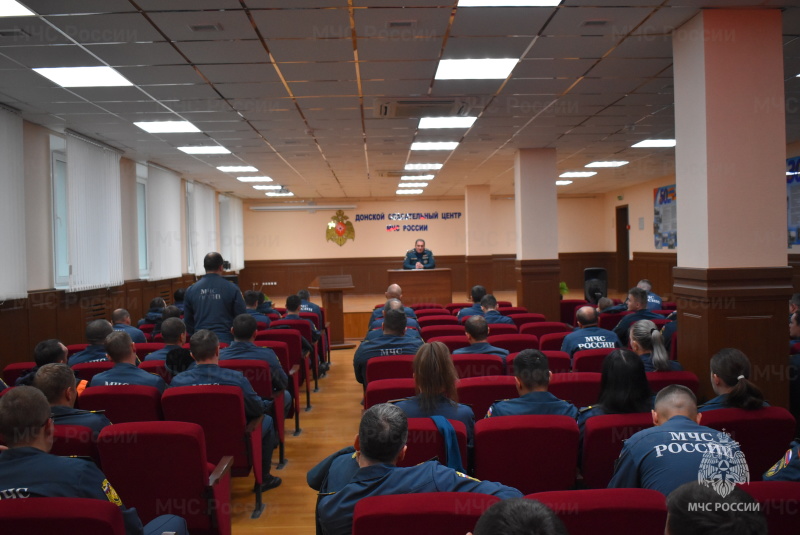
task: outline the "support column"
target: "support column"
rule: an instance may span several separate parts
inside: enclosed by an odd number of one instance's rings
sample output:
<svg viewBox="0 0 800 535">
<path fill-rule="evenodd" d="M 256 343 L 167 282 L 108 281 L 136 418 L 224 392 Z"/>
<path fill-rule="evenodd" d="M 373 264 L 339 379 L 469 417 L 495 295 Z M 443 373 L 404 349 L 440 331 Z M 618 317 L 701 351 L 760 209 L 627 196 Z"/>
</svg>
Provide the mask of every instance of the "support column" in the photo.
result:
<svg viewBox="0 0 800 535">
<path fill-rule="evenodd" d="M 465 186 L 466 244 L 465 273 L 467 301 L 471 301 L 470 290 L 474 285 L 481 285 L 485 287 L 488 293 L 492 293 L 493 281 L 492 257 L 488 237 L 490 225 L 492 218 L 490 192 L 490 186 Z"/>
<path fill-rule="evenodd" d="M 678 353 L 681 363 L 700 377 L 700 398 L 714 397 L 709 380 L 709 358 L 722 347 L 735 347 L 747 354 L 752 364 L 751 379 L 760 387 L 773 405 L 788 406 L 788 350 L 787 301 L 792 292 L 791 271 L 787 264 L 785 197 L 785 137 L 781 16 L 780 10 L 705 10 L 673 33 L 676 131 L 676 189 L 678 193 L 678 264 L 674 271 L 674 293 L 679 305 Z"/>
<path fill-rule="evenodd" d="M 530 311 L 544 314 L 550 321 L 558 321 L 560 317 L 559 293 L 560 267 L 558 255 L 557 204 L 556 186 L 557 170 L 555 149 L 519 149 L 515 159 L 515 195 L 517 256 L 516 260 L 517 300 L 519 306 L 524 306 Z"/>
</svg>

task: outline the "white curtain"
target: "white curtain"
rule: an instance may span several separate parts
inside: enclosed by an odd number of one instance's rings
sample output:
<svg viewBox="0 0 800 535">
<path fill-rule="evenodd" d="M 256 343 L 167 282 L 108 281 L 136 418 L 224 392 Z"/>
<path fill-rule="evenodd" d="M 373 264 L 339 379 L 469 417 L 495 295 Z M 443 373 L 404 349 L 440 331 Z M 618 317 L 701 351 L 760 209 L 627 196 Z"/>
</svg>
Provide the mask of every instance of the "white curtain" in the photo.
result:
<svg viewBox="0 0 800 535">
<path fill-rule="evenodd" d="M 177 174 L 157 166 L 149 165 L 148 170 L 147 193 L 147 223 L 149 276 L 149 280 L 158 280 L 181 277 L 181 249 L 182 245 L 180 209 L 181 201 L 181 180 Z"/>
<path fill-rule="evenodd" d="M 204 275 L 203 260 L 207 253 L 217 251 L 217 224 L 215 191 L 211 188 L 199 183 L 193 183 L 189 189 L 187 237 L 191 245 L 191 251 L 194 261 L 194 271 L 189 270 L 197 275 Z"/>
<path fill-rule="evenodd" d="M 220 218 L 220 233 L 221 253 L 224 259 L 230 262 L 232 271 L 238 271 L 244 268 L 243 204 L 241 199 L 224 195 L 220 195 L 219 200 Z"/>
<path fill-rule="evenodd" d="M 69 255 L 71 268 L 68 291 L 79 291 L 97 288 L 106 288 L 124 284 L 122 254 L 120 164 L 120 153 L 114 150 L 67 131 L 67 175 L 69 235 Z"/>
<path fill-rule="evenodd" d="M 0 249 L 8 255 L 3 275 L 0 279 L 0 301 L 27 297 L 26 243 L 25 236 L 25 205 L 23 155 L 23 125 L 21 117 L 12 112 L 0 107 L 0 181 Z"/>
</svg>

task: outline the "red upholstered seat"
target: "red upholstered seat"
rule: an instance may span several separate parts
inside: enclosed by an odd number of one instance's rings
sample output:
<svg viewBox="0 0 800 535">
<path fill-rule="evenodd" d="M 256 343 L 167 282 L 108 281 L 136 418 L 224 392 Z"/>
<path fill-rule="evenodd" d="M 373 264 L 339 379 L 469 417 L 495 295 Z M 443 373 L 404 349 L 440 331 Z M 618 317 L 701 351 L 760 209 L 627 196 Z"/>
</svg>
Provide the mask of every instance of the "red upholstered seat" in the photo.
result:
<svg viewBox="0 0 800 535">
<path fill-rule="evenodd" d="M 505 372 L 505 365 L 502 358 L 496 355 L 478 354 L 457 354 L 451 356 L 459 378 L 503 375 Z"/>
<path fill-rule="evenodd" d="M 613 330 L 616 326 L 621 320 L 624 315 L 630 314 L 633 312 L 624 312 L 620 313 L 604 313 L 600 314 L 598 323 L 598 327 L 608 330 Z"/>
<path fill-rule="evenodd" d="M 302 344 L 302 336 L 299 330 L 293 329 L 266 329 L 268 330 L 256 332 L 256 342 L 261 341 L 280 341 L 286 343 L 289 351 L 290 367 L 298 366 L 298 386 L 305 381 L 306 401 L 306 410 L 311 410 L 310 393 L 310 378 L 311 374 L 309 360 L 303 355 Z M 299 396 L 295 396 L 295 409 L 296 425 L 299 429 Z M 289 373 L 284 366 L 285 371 Z"/>
<path fill-rule="evenodd" d="M 548 359 L 548 365 L 551 372 L 555 373 L 565 373 L 571 371 L 571 363 L 569 355 L 567 353 L 560 351 L 541 351 Z M 514 371 L 513 364 L 515 359 L 519 352 L 511 353 L 506 357 L 506 371 L 507 375 L 514 375 Z"/>
<path fill-rule="evenodd" d="M 239 387 L 223 385 L 205 385 L 203 386 L 185 386 L 169 388 L 162 396 L 162 406 L 165 419 L 198 424 L 204 430 L 208 461 L 215 464 L 230 454 L 234 458 L 231 475 L 235 477 L 247 476 L 252 470 L 255 482 L 256 498 L 256 513 L 263 509 L 260 487 L 263 482 L 261 428 L 262 416 L 250 422 L 245 421 L 243 393 Z"/>
<path fill-rule="evenodd" d="M 621 534 L 652 535 L 663 535 L 666 521 L 666 502 L 663 495 L 657 491 L 648 489 L 589 489 L 534 493 L 525 497 L 540 501 L 555 511 L 570 534 L 616 535 Z"/>
<path fill-rule="evenodd" d="M 515 314 L 527 314 L 528 312 L 527 308 L 519 306 L 515 307 L 516 306 L 510 306 L 504 307 L 499 305 L 497 309 L 502 315 L 509 316 Z"/>
<path fill-rule="evenodd" d="M 148 342 L 150 343 L 140 343 L 135 345 L 135 348 L 137 356 L 142 362 L 147 355 L 153 352 L 165 347 L 165 343 Z"/>
<path fill-rule="evenodd" d="M 0 500 L 0 516 L 4 533 L 15 534 L 43 534 L 56 532 L 60 535 L 125 535 L 126 531 L 121 511 L 117 505 L 109 501 L 85 498 L 31 498 Z"/>
<path fill-rule="evenodd" d="M 318 342 L 313 342 L 313 335 L 311 325 L 305 319 L 281 319 L 272 322 L 267 332 L 272 331 L 288 331 L 295 330 L 312 345 L 314 348 L 310 355 L 304 355 L 306 377 L 313 376 L 314 382 L 314 392 L 318 391 L 318 378 L 319 374 L 318 365 L 318 359 L 314 357 L 318 354 Z M 307 386 L 308 399 L 306 408 L 310 408 L 310 393 Z M 302 342 L 300 342 L 301 346 L 301 355 L 302 353 Z"/>
<path fill-rule="evenodd" d="M 430 302 L 416 302 L 418 303 L 413 303 L 409 305 L 409 309 L 410 308 L 415 311 L 419 309 L 433 309 L 438 308 L 444 310 L 446 310 L 444 306 L 438 303 Z"/>
<path fill-rule="evenodd" d="M 27 361 L 25 362 L 17 362 L 6 365 L 2 372 L 2 380 L 9 386 L 14 386 L 17 379 L 36 366 L 36 363 L 32 361 Z"/>
<path fill-rule="evenodd" d="M 54 425 L 54 430 L 53 445 L 49 453 L 60 456 L 66 456 L 89 457 L 95 460 L 99 465 L 99 456 L 95 439 L 91 428 L 85 426 L 75 425 L 59 425 Z"/>
<path fill-rule="evenodd" d="M 800 524 L 800 482 L 776 481 L 759 481 L 740 485 L 742 489 L 753 497 L 760 505 L 760 511 L 767 518 L 769 535 L 796 535 Z"/>
<path fill-rule="evenodd" d="M 457 391 L 459 403 L 467 405 L 472 408 L 476 421 L 484 418 L 491 404 L 499 400 L 517 398 L 518 394 L 514 377 L 505 375 L 498 376 L 487 376 L 464 378 L 457 383 Z"/>
<path fill-rule="evenodd" d="M 398 378 L 396 379 L 383 379 L 369 382 L 366 387 L 364 408 L 367 409 L 374 405 L 387 402 L 391 400 L 400 399 L 410 397 L 415 394 L 415 384 L 414 379 L 408 378 Z"/>
<path fill-rule="evenodd" d="M 420 328 L 436 325 L 460 325 L 460 323 L 456 317 L 452 315 L 443 315 L 443 313 L 447 311 L 443 309 L 439 309 L 439 315 L 425 315 L 417 317 Z"/>
<path fill-rule="evenodd" d="M 550 490 L 565 490 L 571 488 L 575 481 L 579 431 L 575 420 L 571 417 L 558 415 L 527 415 L 523 416 L 507 416 L 478 420 L 475 425 L 474 450 L 475 478 L 494 481 L 516 488 L 525 494 Z"/>
<path fill-rule="evenodd" d="M 293 361 L 287 342 L 276 340 L 257 340 L 253 343 L 260 347 L 267 347 L 273 350 L 276 354 L 289 380 L 288 388 L 293 398 L 293 409 L 290 411 L 289 416 L 294 416 L 295 422 L 295 436 L 301 432 L 299 417 L 300 411 L 300 379 L 301 361 Z"/>
<path fill-rule="evenodd" d="M 582 306 L 589 304 L 588 301 L 581 299 L 564 299 L 559 302 L 559 311 L 560 313 L 559 318 L 560 322 L 570 325 L 574 325 L 574 317 L 576 309 Z"/>
<path fill-rule="evenodd" d="M 161 394 L 157 388 L 149 386 L 135 385 L 117 385 L 113 386 L 95 386 L 85 389 L 80 396 L 79 402 L 81 410 L 105 411 L 105 415 L 112 423 L 117 424 L 129 422 L 152 421 L 162 420 L 161 403 Z"/>
<path fill-rule="evenodd" d="M 453 315 L 444 307 L 438 307 L 436 308 L 427 308 L 419 309 L 414 311 L 418 319 L 425 317 L 432 316 L 443 316 L 441 315 L 449 316 Z"/>
<path fill-rule="evenodd" d="M 512 314 L 508 314 L 508 317 L 512 319 L 517 327 L 520 328 L 521 326 L 529 323 L 546 322 L 546 318 L 543 314 L 535 313 L 516 313 Z"/>
<path fill-rule="evenodd" d="M 428 340 L 429 343 L 435 341 L 440 342 L 446 345 L 451 353 L 459 349 L 469 346 L 470 344 L 465 335 L 461 333 L 460 335 L 442 336 L 433 337 Z"/>
<path fill-rule="evenodd" d="M 539 338 L 546 334 L 565 332 L 569 333 L 573 329 L 569 326 L 560 322 L 544 322 L 527 323 L 520 328 L 520 333 L 523 334 L 535 335 Z"/>
<path fill-rule="evenodd" d="M 166 366 L 166 360 L 153 360 L 149 361 L 142 361 L 138 367 L 150 373 L 156 374 L 162 377 L 167 384 L 169 384 L 173 376 L 167 371 Z"/>
<path fill-rule="evenodd" d="M 74 365 L 72 368 L 80 380 L 85 380 L 90 381 L 97 374 L 109 370 L 114 367 L 114 362 L 107 360 L 106 361 L 88 362 Z"/>
<path fill-rule="evenodd" d="M 552 333 L 548 333 L 541 336 L 539 342 L 541 351 L 547 350 L 560 351 L 563 343 L 563 339 L 571 332 L 565 332 Z"/>
<path fill-rule="evenodd" d="M 234 458 L 225 455 L 215 465 L 208 463 L 204 432 L 200 426 L 194 423 L 171 421 L 114 424 L 105 428 L 97 439 L 104 472 L 128 507 L 135 507 L 144 524 L 163 514 L 175 514 L 185 519 L 191 534 L 231 535 L 230 470 Z M 156 481 L 142 474 L 158 475 Z"/>
<path fill-rule="evenodd" d="M 595 403 L 599 395 L 601 377 L 601 373 L 585 372 L 574 372 L 570 373 L 558 373 L 553 375 L 550 382 L 549 391 L 554 395 L 573 404 L 578 408 L 591 405 Z"/>
<path fill-rule="evenodd" d="M 593 349 L 577 351 L 573 354 L 573 358 L 572 369 L 577 372 L 591 372 L 600 373 L 606 356 L 616 348 L 603 348 L 601 349 Z"/>
<path fill-rule="evenodd" d="M 639 431 L 653 426 L 652 415 L 648 412 L 643 413 L 604 415 L 593 416 L 585 421 L 584 430 L 581 469 L 585 485 L 589 488 L 605 488 L 613 475 L 615 462 L 619 455 L 623 446 L 623 441 Z"/>
<path fill-rule="evenodd" d="M 699 389 L 699 379 L 692 371 L 660 371 L 658 372 L 647 372 L 646 375 L 652 391 L 656 393 L 666 386 L 673 384 L 678 384 L 689 387 L 696 395 Z"/>
<path fill-rule="evenodd" d="M 76 353 L 80 352 L 84 350 L 88 347 L 89 344 L 83 343 L 81 344 L 71 344 L 66 346 L 68 351 L 68 356 L 71 356 Z"/>
<path fill-rule="evenodd" d="M 711 410 L 702 413 L 702 424 L 721 431 L 724 429 L 735 440 L 739 443 L 749 467 L 751 481 L 760 481 L 763 473 L 773 465 L 785 452 L 795 433 L 795 419 L 788 410 L 781 407 L 765 407 L 757 410 L 749 411 L 734 408 Z"/>
<path fill-rule="evenodd" d="M 490 335 L 513 334 L 519 334 L 518 327 L 514 324 L 489 324 L 488 326 Z"/>
<path fill-rule="evenodd" d="M 505 349 L 512 353 L 521 351 L 525 349 L 538 349 L 538 337 L 528 334 L 502 334 L 494 335 L 490 334 L 486 341 L 491 345 Z"/>
<path fill-rule="evenodd" d="M 353 521 L 353 535 L 398 535 L 419 534 L 462 535 L 471 532 L 483 512 L 500 499 L 494 496 L 474 493 L 460 493 L 438 492 L 367 497 L 358 501 L 355 507 Z"/>
<path fill-rule="evenodd" d="M 397 464 L 398 466 L 409 467 L 436 458 L 443 464 L 447 465 L 447 459 L 445 443 L 442 435 L 431 418 L 408 418 L 408 447 L 404 459 Z M 465 423 L 455 420 L 449 420 L 455 431 L 463 466 L 467 466 L 467 433 Z"/>
<path fill-rule="evenodd" d="M 420 334 L 423 340 L 427 342 L 432 338 L 444 336 L 459 336 L 457 335 L 465 336 L 465 328 L 461 325 L 433 325 L 425 327 L 421 327 Z"/>
<path fill-rule="evenodd" d="M 450 303 L 444 306 L 451 314 L 456 315 L 459 310 L 463 308 L 468 308 L 474 305 L 472 302 L 460 302 L 456 303 Z"/>
<path fill-rule="evenodd" d="M 415 355 L 388 355 L 386 356 L 374 357 L 367 360 L 366 375 L 367 383 L 377 380 L 399 378 L 413 378 L 412 363 Z"/>
</svg>

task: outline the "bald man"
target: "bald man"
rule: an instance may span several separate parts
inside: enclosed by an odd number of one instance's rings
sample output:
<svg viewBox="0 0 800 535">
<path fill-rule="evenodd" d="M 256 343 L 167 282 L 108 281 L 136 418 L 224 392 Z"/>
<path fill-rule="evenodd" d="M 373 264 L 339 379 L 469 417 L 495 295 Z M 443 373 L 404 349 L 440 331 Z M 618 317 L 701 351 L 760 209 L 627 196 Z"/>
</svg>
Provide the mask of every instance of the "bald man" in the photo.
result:
<svg viewBox="0 0 800 535">
<path fill-rule="evenodd" d="M 390 284 L 385 292 L 385 296 L 387 300 L 395 299 L 402 302 L 402 288 L 397 284 Z M 384 308 L 379 307 L 374 309 L 370 318 L 368 326 L 371 326 L 373 322 L 382 317 Z M 405 307 L 404 311 L 407 317 L 416 320 L 417 318 L 416 314 L 411 308 Z"/>
<path fill-rule="evenodd" d="M 657 490 L 666 496 L 684 483 L 699 480 L 709 486 L 714 479 L 717 487 L 731 489 L 738 483 L 745 483 L 748 479 L 748 468 L 744 457 L 737 443 L 724 433 L 700 425 L 702 414 L 698 413 L 696 397 L 689 389 L 681 385 L 670 385 L 661 390 L 656 397 L 655 408 L 652 412 L 654 427 L 640 431 L 627 440 L 615 465 L 615 471 L 608 488 L 644 488 Z"/>
</svg>

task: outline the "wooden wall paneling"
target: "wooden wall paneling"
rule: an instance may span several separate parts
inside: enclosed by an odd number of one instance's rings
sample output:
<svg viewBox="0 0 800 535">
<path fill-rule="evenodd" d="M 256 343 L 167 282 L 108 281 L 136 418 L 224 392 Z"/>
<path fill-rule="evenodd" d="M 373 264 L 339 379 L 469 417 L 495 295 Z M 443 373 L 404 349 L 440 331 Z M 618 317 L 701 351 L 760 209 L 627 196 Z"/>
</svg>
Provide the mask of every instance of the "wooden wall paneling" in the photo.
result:
<svg viewBox="0 0 800 535">
<path fill-rule="evenodd" d="M 494 291 L 516 291 L 516 275 L 515 268 L 516 256 L 512 254 L 508 255 L 492 255 L 492 265 L 493 285 Z M 470 301 L 469 297 L 466 301 Z"/>
<path fill-rule="evenodd" d="M 367 335 L 369 320 L 371 316 L 371 312 L 359 312 L 355 313 L 344 313 L 344 333 L 345 339 L 356 339 L 361 340 Z"/>
<path fill-rule="evenodd" d="M 550 260 L 543 259 L 539 260 L 516 260 L 517 286 L 517 305 L 525 307 L 531 312 L 544 314 L 549 321 L 557 321 L 560 316 L 560 300 L 559 285 L 560 279 L 559 261 L 555 259 Z"/>
<path fill-rule="evenodd" d="M 0 370 L 10 363 L 29 360 L 33 360 L 27 348 L 28 342 L 28 322 L 27 299 L 13 299 L 0 303 L 0 323 L 2 327 L 2 348 L 0 352 Z"/>
<path fill-rule="evenodd" d="M 677 253 L 667 253 L 633 252 L 633 259 L 630 265 L 629 276 L 629 283 L 633 286 L 641 279 L 646 278 L 650 280 L 653 286 L 653 291 L 664 299 L 669 301 L 673 300 L 673 289 L 674 281 L 672 271 L 677 264 Z"/>
<path fill-rule="evenodd" d="M 32 350 L 39 342 L 56 337 L 58 318 L 58 310 L 60 299 L 59 293 L 64 293 L 54 290 L 31 292 L 27 300 L 27 318 L 28 334 L 27 347 L 31 350 L 29 354 L 31 358 L 26 360 L 32 360 Z"/>
<path fill-rule="evenodd" d="M 582 292 L 584 284 L 584 269 L 591 267 L 598 267 L 607 269 L 608 278 L 610 287 L 616 279 L 615 266 L 615 252 L 582 252 L 580 253 L 563 253 L 559 254 L 561 281 L 565 282 L 569 288 Z"/>
<path fill-rule="evenodd" d="M 792 269 L 792 279 L 793 293 L 800 292 L 800 254 L 788 254 L 788 264 Z"/>
</svg>

